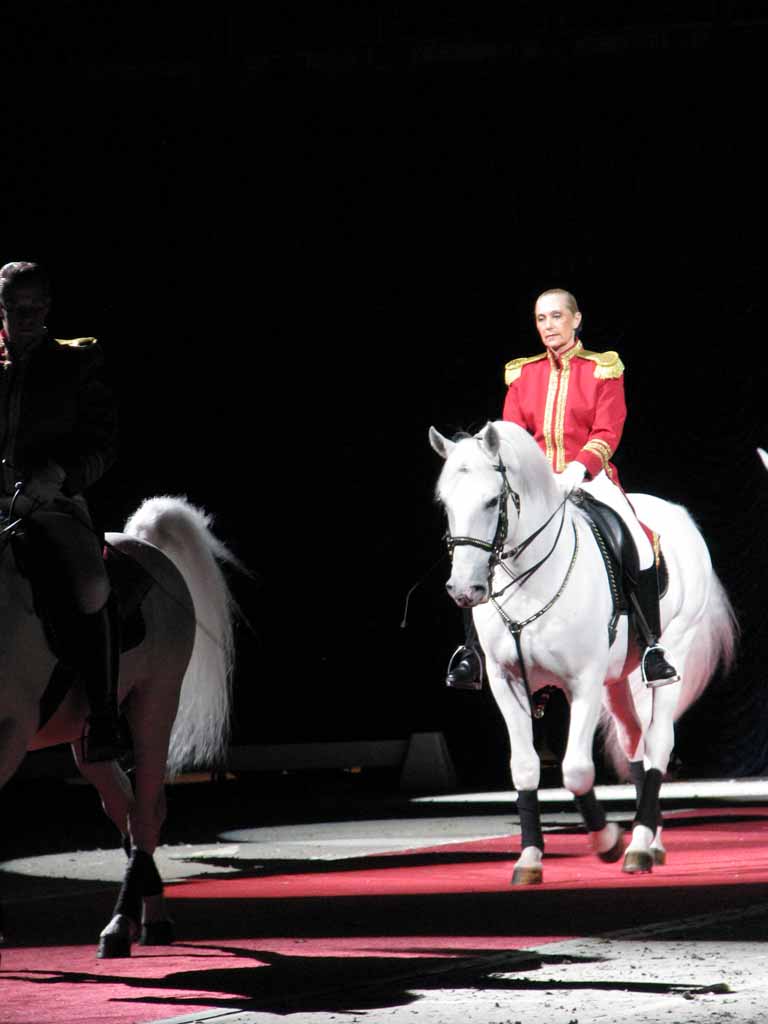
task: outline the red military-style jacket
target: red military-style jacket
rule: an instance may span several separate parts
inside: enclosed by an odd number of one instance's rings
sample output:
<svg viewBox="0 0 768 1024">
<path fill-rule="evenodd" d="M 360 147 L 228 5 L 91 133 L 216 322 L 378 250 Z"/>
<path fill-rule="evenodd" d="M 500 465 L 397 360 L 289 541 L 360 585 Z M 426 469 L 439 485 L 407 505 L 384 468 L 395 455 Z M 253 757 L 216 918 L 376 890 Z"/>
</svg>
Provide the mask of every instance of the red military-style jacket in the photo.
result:
<svg viewBox="0 0 768 1024">
<path fill-rule="evenodd" d="M 47 336 L 16 360 L 10 360 L 1 331 L 0 334 L 0 493 L 13 494 L 15 481 L 38 472 L 49 460 L 56 463 L 67 473 L 61 490 L 68 496 L 84 491 L 99 479 L 115 460 L 117 443 L 117 415 L 115 399 L 106 376 L 101 348 L 94 338 L 56 340 Z"/>
<path fill-rule="evenodd" d="M 569 462 L 577 460 L 584 465 L 590 478 L 603 470 L 619 486 L 618 473 L 611 461 L 620 441 L 626 417 L 623 374 L 624 366 L 616 352 L 588 352 L 579 341 L 559 358 L 547 350 L 535 356 L 514 359 L 505 366 L 505 380 L 508 386 L 502 419 L 517 423 L 533 436 L 556 472 L 561 472 Z"/>
</svg>

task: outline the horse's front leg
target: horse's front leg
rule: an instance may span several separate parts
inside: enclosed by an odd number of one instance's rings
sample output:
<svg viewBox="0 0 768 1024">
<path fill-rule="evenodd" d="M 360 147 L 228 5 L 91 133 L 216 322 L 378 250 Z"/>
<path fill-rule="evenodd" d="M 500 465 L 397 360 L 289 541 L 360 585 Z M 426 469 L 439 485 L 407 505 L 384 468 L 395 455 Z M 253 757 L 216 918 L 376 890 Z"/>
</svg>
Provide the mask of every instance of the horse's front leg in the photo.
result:
<svg viewBox="0 0 768 1024">
<path fill-rule="evenodd" d="M 15 711 L 0 720 L 0 790 L 11 779 L 23 760 L 27 750 L 29 742 L 35 731 L 38 708 L 36 703 L 30 700 L 29 704 L 23 711 Z M 0 900 L 0 945 L 4 944 L 4 911 Z"/>
<path fill-rule="evenodd" d="M 602 684 L 594 680 L 600 678 L 598 674 L 591 673 L 577 678 L 571 682 L 571 705 L 567 747 L 562 766 L 563 784 L 573 795 L 587 829 L 591 848 L 603 861 L 614 862 L 620 859 L 624 849 L 624 839 L 622 830 L 617 824 L 607 822 L 604 811 L 598 802 L 594 790 L 595 768 L 592 754 L 594 738 L 600 713 L 602 698 Z"/>
<path fill-rule="evenodd" d="M 665 852 L 661 839 L 660 793 L 663 776 L 667 769 L 674 744 L 674 718 L 680 693 L 681 681 L 652 689 L 652 715 L 644 739 L 644 771 L 635 766 L 633 774 L 639 793 L 631 840 L 624 858 L 623 871 L 630 873 L 649 873 L 654 865 L 664 863 Z"/>
<path fill-rule="evenodd" d="M 513 785 L 516 791 L 521 833 L 521 852 L 515 864 L 511 881 L 513 885 L 529 885 L 542 883 L 543 877 L 542 863 L 544 848 L 538 801 L 538 791 L 540 780 L 540 760 L 534 745 L 532 720 L 527 690 L 521 679 L 509 678 L 489 661 L 487 667 L 490 687 L 506 725 L 510 746 L 510 766 Z"/>
</svg>

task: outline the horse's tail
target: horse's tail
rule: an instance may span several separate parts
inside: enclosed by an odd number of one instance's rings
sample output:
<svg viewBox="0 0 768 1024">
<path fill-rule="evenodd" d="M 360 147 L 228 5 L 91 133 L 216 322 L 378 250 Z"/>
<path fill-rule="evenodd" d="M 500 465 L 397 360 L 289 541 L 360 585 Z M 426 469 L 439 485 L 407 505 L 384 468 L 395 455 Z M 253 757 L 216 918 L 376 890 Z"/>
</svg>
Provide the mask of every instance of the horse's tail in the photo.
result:
<svg viewBox="0 0 768 1024">
<path fill-rule="evenodd" d="M 128 520 L 124 528 L 125 533 L 154 545 L 168 556 L 183 576 L 192 597 L 196 626 L 193 650 L 183 682 L 178 710 L 172 732 L 168 752 L 168 773 L 171 777 L 183 768 L 221 763 L 229 741 L 231 692 L 234 663 L 233 622 L 235 605 L 221 566 L 227 563 L 242 568 L 236 558 L 211 530 L 212 516 L 182 497 L 161 496 L 147 499 Z"/>
<path fill-rule="evenodd" d="M 732 669 L 739 632 L 739 628 L 735 613 L 724 587 L 713 570 L 710 590 L 706 606 L 685 663 L 682 690 L 675 713 L 675 721 L 699 698 L 720 666 L 726 674 Z"/>
<path fill-rule="evenodd" d="M 675 713 L 675 722 L 699 699 L 719 667 L 727 674 L 733 665 L 736 647 L 739 636 L 739 628 L 736 616 L 725 589 L 713 569 L 710 589 L 703 615 L 698 625 L 683 668 L 682 687 Z M 626 780 L 629 776 L 628 762 L 619 741 L 614 721 L 606 707 L 602 708 L 599 728 L 605 753 L 618 778 Z"/>
</svg>

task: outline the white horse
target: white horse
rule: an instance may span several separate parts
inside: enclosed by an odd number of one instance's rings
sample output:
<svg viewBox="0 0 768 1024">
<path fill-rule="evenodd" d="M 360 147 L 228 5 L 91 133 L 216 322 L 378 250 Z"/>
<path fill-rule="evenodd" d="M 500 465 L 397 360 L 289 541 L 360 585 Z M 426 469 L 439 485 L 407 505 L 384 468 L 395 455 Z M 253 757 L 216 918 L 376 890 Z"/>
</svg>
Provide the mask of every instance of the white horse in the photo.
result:
<svg viewBox="0 0 768 1024">
<path fill-rule="evenodd" d="M 14 775 L 27 751 L 69 742 L 82 775 L 98 789 L 105 812 L 117 826 L 129 857 L 125 878 L 112 918 L 100 935 L 99 956 L 128 956 L 138 935 L 145 944 L 164 944 L 172 940 L 172 929 L 164 911 L 162 883 L 153 859 L 165 813 L 164 780 L 186 767 L 220 763 L 228 741 L 231 679 L 234 664 L 231 596 L 220 565 L 237 561 L 211 531 L 209 515 L 180 497 L 149 498 L 129 519 L 122 534 L 106 534 L 107 543 L 133 574 L 146 572 L 138 599 L 143 627 L 134 633 L 135 642 L 120 658 L 119 701 L 131 732 L 135 773 L 133 786 L 117 762 L 84 762 L 80 741 L 89 708 L 83 685 L 77 681 L 47 714 L 40 714 L 56 660 L 34 607 L 29 580 L 18 570 L 11 540 L 17 525 L 9 524 L 0 535 L 0 788 Z"/>
<path fill-rule="evenodd" d="M 655 688 L 644 687 L 638 669 L 640 652 L 625 614 L 618 619 L 615 641 L 610 644 L 608 624 L 614 614 L 614 601 L 603 559 L 583 509 L 564 497 L 553 472 L 533 438 L 515 423 L 491 422 L 476 436 L 452 442 L 430 427 L 430 444 L 446 461 L 437 486 L 437 496 L 447 513 L 452 569 L 446 588 L 458 606 L 471 609 L 485 656 L 489 685 L 508 729 L 512 780 L 517 793 L 521 825 L 521 850 L 512 881 L 525 885 L 542 881 L 543 844 L 537 798 L 541 768 L 533 740 L 531 695 L 546 685 L 562 688 L 570 704 L 569 734 L 562 766 L 563 783 L 575 797 L 589 833 L 592 849 L 605 861 L 619 860 L 625 843 L 619 826 L 607 822 L 594 796 L 593 740 L 599 725 L 605 732 L 610 753 L 623 775 L 631 761 L 641 774 L 637 814 L 622 869 L 629 872 L 648 871 L 665 857 L 659 829 L 659 791 L 674 744 L 674 722 L 702 693 L 720 661 L 730 663 L 738 630 L 728 598 L 713 569 L 704 539 L 685 508 L 648 495 L 629 495 L 639 517 L 661 536 L 670 581 L 662 602 L 662 643 L 682 675 L 678 682 Z"/>
</svg>

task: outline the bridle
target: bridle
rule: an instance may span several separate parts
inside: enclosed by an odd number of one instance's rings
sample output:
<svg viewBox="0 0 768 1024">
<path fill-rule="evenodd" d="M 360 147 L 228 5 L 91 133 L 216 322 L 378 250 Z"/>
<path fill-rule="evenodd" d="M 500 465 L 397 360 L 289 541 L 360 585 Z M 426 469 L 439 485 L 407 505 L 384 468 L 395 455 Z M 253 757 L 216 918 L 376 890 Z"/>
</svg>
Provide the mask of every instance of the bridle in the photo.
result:
<svg viewBox="0 0 768 1024">
<path fill-rule="evenodd" d="M 504 547 L 506 543 L 509 527 L 507 507 L 507 500 L 511 498 L 519 517 L 521 506 L 520 495 L 510 485 L 503 461 L 499 457 L 499 461 L 493 468 L 501 474 L 501 488 L 498 500 L 498 513 L 496 529 L 492 542 L 469 536 L 452 536 L 449 529 L 446 530 L 445 538 L 450 557 L 453 558 L 455 548 L 461 546 L 473 546 L 490 553 L 489 566 L 489 592 L 490 590 L 490 578 L 496 565 L 500 564 L 503 558 L 512 556 L 512 551 L 504 555 Z"/>
<path fill-rule="evenodd" d="M 449 554 L 452 559 L 456 547 L 465 546 L 475 547 L 490 554 L 488 570 L 488 589 L 491 600 L 503 595 L 512 584 L 525 582 L 549 559 L 558 543 L 564 523 L 566 495 L 550 516 L 532 533 L 515 547 L 505 552 L 509 529 L 509 519 L 507 507 L 508 498 L 512 500 L 519 518 L 521 510 L 520 494 L 511 487 L 505 465 L 499 455 L 499 461 L 492 468 L 501 475 L 501 486 L 498 501 L 498 514 L 496 528 L 493 539 L 489 541 L 469 536 L 453 535 L 446 528 L 445 539 Z M 516 577 L 506 562 L 516 560 L 547 527 L 560 511 L 562 515 L 555 540 L 549 552 L 533 566 Z M 501 567 L 510 577 L 510 582 L 495 594 L 492 589 L 492 579 L 496 567 Z"/>
<path fill-rule="evenodd" d="M 544 615 L 563 594 L 572 573 L 578 553 L 578 533 L 573 522 L 574 547 L 570 562 L 561 585 L 551 599 L 537 611 L 524 620 L 515 621 L 507 614 L 499 600 L 513 584 L 522 585 L 540 568 L 545 564 L 554 552 L 560 539 L 564 525 L 567 496 L 566 494 L 546 521 L 514 548 L 504 551 L 509 529 L 507 502 L 511 498 L 519 517 L 521 509 L 520 495 L 512 487 L 508 479 L 505 465 L 500 455 L 498 461 L 493 467 L 501 476 L 501 482 L 496 530 L 492 542 L 468 536 L 453 536 L 447 528 L 445 538 L 451 560 L 457 546 L 471 546 L 489 552 L 488 573 L 488 585 L 489 599 L 515 640 L 518 657 L 531 711 L 533 717 L 533 702 L 521 648 L 521 635 L 523 628 Z M 556 516 L 560 512 L 560 521 L 554 541 L 548 552 L 532 566 L 516 576 L 506 561 L 515 561 L 549 525 Z M 510 578 L 509 582 L 495 593 L 492 587 L 494 571 L 499 566 Z"/>
</svg>

